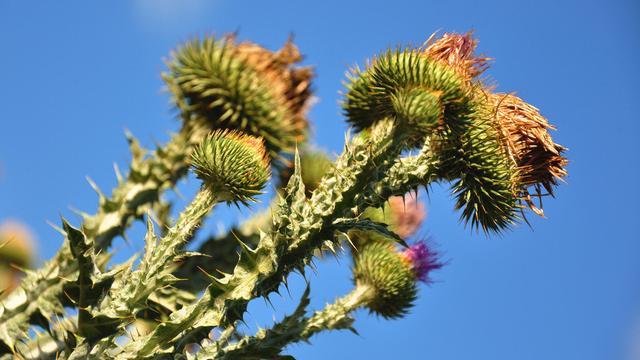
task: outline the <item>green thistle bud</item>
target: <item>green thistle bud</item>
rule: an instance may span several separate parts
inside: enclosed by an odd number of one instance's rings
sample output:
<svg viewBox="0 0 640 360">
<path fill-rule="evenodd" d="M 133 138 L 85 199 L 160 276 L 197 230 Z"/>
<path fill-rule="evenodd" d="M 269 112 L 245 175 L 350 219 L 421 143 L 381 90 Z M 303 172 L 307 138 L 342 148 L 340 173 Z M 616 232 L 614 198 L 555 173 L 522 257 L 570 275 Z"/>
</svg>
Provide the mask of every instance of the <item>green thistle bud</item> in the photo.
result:
<svg viewBox="0 0 640 360">
<path fill-rule="evenodd" d="M 478 91 L 474 100 L 475 112 L 470 118 L 471 124 L 452 136 L 453 129 L 444 130 L 441 138 L 435 140 L 434 152 L 440 161 L 440 177 L 453 181 L 452 190 L 456 200 L 455 208 L 461 210 L 461 219 L 473 228 L 480 228 L 487 233 L 503 231 L 513 225 L 518 218 L 519 208 L 516 186 L 517 171 L 508 157 L 499 139 L 499 135 L 491 120 L 492 110 L 487 104 L 485 93 Z"/>
<path fill-rule="evenodd" d="M 228 130 L 217 130 L 208 135 L 194 150 L 192 157 L 192 165 L 195 173 L 216 195 L 221 200 L 229 202 L 240 202 L 245 204 L 249 201 L 255 201 L 255 196 L 260 194 L 270 176 L 269 163 L 262 140 L 251 136 Z"/>
<path fill-rule="evenodd" d="M 409 263 L 397 252 L 393 246 L 387 243 L 380 243 L 376 242 L 365 247 L 355 254 L 354 261 L 353 276 L 357 287 L 369 289 L 371 294 L 363 300 L 366 307 L 385 318 L 399 318 L 406 314 L 412 306 L 417 294 L 416 275 Z"/>
<path fill-rule="evenodd" d="M 368 128 L 375 123 L 386 118 L 396 119 L 400 125 L 404 125 L 404 133 L 409 136 L 410 147 L 419 145 L 418 139 L 422 139 L 444 124 L 456 126 L 467 124 L 469 115 L 473 113 L 472 92 L 474 85 L 452 64 L 426 55 L 422 48 L 406 48 L 395 52 L 389 51 L 374 59 L 365 70 L 354 69 L 351 73 L 343 108 L 348 121 L 358 132 Z"/>
<path fill-rule="evenodd" d="M 203 125 L 204 129 L 234 129 L 253 136 L 263 137 L 268 155 L 279 164 L 283 153 L 293 153 L 296 144 L 302 143 L 306 136 L 308 126 L 305 115 L 311 99 L 310 85 L 313 74 L 311 68 L 293 66 L 303 59 L 293 42 L 287 42 L 283 48 L 275 53 L 247 41 L 236 45 L 233 35 L 219 39 L 209 37 L 189 42 L 175 52 L 169 66 L 169 72 L 162 75 L 169 89 L 173 93 L 176 106 L 182 111 L 184 120 Z"/>
<path fill-rule="evenodd" d="M 33 260 L 33 246 L 32 242 L 33 237 L 27 227 L 17 222 L 11 221 L 5 221 L 0 227 L 0 260 L 22 267 L 29 266 Z"/>
</svg>

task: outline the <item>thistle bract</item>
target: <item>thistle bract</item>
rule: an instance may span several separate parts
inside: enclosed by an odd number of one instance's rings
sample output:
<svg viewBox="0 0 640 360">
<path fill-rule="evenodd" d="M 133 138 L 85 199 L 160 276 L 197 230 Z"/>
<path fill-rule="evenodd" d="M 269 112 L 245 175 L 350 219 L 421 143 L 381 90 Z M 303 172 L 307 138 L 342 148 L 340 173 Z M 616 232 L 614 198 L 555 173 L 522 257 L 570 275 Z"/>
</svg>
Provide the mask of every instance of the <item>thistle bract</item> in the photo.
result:
<svg viewBox="0 0 640 360">
<path fill-rule="evenodd" d="M 539 113 L 538 109 L 512 94 L 489 94 L 489 100 L 493 105 L 494 123 L 507 154 L 517 168 L 519 187 L 523 198 L 535 212 L 542 214 L 542 210 L 538 208 L 533 204 L 528 188 L 532 186 L 535 190 L 535 196 L 541 195 L 541 187 L 553 196 L 553 189 L 568 172 L 564 169 L 568 162 L 563 155 L 567 148 L 555 143 L 549 133 L 554 127 Z"/>
<path fill-rule="evenodd" d="M 348 122 L 358 131 L 369 128 L 372 124 L 385 118 L 393 118 L 406 126 L 405 131 L 410 141 L 410 147 L 419 146 L 422 140 L 443 124 L 451 126 L 461 126 L 468 123 L 468 118 L 473 111 L 472 85 L 465 76 L 449 63 L 425 56 L 420 48 L 407 48 L 394 51 L 389 51 L 373 59 L 363 71 L 357 68 L 351 72 L 343 107 Z"/>
<path fill-rule="evenodd" d="M 269 165 L 263 144 L 260 139 L 233 131 L 224 130 L 218 130 L 207 136 L 194 150 L 192 157 L 192 164 L 195 174 L 204 182 L 203 186 L 208 186 L 222 199 L 229 202 L 241 202 L 254 201 L 256 196 L 260 194 L 270 176 Z"/>
<path fill-rule="evenodd" d="M 412 306 L 417 294 L 416 275 L 410 263 L 404 261 L 402 256 L 396 252 L 394 247 L 388 243 L 376 242 L 362 248 L 355 255 L 353 272 L 354 280 L 357 286 L 367 286 L 373 289 L 373 294 L 365 306 L 373 312 L 386 318 L 397 318 L 405 315 Z"/>
<path fill-rule="evenodd" d="M 174 96 L 174 102 L 183 114 L 183 120 L 199 124 L 209 129 L 234 129 L 253 136 L 258 136 L 264 139 L 266 149 L 271 158 L 279 164 L 283 153 L 292 153 L 296 144 L 303 142 L 306 136 L 307 126 L 305 115 L 311 97 L 310 82 L 313 75 L 311 68 L 294 66 L 302 58 L 294 44 L 289 42 L 279 51 L 274 53 L 252 43 L 247 42 L 236 44 L 232 35 L 218 39 L 211 37 L 193 40 L 177 50 L 173 55 L 173 59 L 169 64 L 169 72 L 164 74 L 164 79 Z"/>
</svg>

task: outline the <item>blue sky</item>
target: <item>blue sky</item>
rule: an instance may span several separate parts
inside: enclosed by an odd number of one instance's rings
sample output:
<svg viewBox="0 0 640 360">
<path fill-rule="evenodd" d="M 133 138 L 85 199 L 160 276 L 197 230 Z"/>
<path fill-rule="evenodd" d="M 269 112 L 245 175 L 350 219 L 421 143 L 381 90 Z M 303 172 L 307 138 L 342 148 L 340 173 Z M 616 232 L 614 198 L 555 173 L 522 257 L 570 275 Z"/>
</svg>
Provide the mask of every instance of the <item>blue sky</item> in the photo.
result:
<svg viewBox="0 0 640 360">
<path fill-rule="evenodd" d="M 570 175 L 553 200 L 544 204 L 548 219 L 531 218 L 532 228 L 520 226 L 501 237 L 485 238 L 461 226 L 445 189 L 436 187 L 428 200 L 429 217 L 421 234 L 431 236 L 450 264 L 435 274 L 436 284 L 421 289 L 421 297 L 409 318 L 385 322 L 361 311 L 356 324 L 360 337 L 347 332 L 325 333 L 308 344 L 291 347 L 290 353 L 302 359 L 388 359 L 640 359 L 640 237 L 637 232 L 638 179 L 640 175 L 637 138 L 640 128 L 635 110 L 639 99 L 640 5 L 633 1 L 385 1 L 326 1 L 304 2 L 269 1 L 141 0 L 104 2 L 3 0 L 0 7 L 0 219 L 15 218 L 28 224 L 37 236 L 40 259 L 54 255 L 62 240 L 44 221 L 57 221 L 60 214 L 73 218 L 70 207 L 92 212 L 97 199 L 84 178 L 89 175 L 106 190 L 115 185 L 112 162 L 127 166 L 128 152 L 123 132 L 127 127 L 148 146 L 168 138 L 168 131 L 177 129 L 158 73 L 164 69 L 162 60 L 177 44 L 199 34 L 239 31 L 239 36 L 276 49 L 292 32 L 308 63 L 317 66 L 316 88 L 319 101 L 309 115 L 314 124 L 314 143 L 332 152 L 340 152 L 346 126 L 337 106 L 345 70 L 392 45 L 422 43 L 433 31 L 476 31 L 481 52 L 496 59 L 488 73 L 499 85 L 499 91 L 514 92 L 539 108 L 559 128 L 553 138 L 570 149 Z M 350 290 L 348 260 L 321 262 L 317 275 L 311 275 L 315 309 Z M 266 326 L 272 321 L 272 310 L 259 301 L 251 305 L 248 323 Z M 116 247 L 122 256 L 142 247 L 139 225 L 130 233 L 131 246 L 118 242 Z M 303 282 L 296 278 L 292 296 L 273 300 L 277 308 L 291 309 L 301 291 Z M 221 210 L 206 229 L 213 232 L 231 212 Z M 191 181 L 180 186 L 187 199 L 198 183 Z"/>
</svg>

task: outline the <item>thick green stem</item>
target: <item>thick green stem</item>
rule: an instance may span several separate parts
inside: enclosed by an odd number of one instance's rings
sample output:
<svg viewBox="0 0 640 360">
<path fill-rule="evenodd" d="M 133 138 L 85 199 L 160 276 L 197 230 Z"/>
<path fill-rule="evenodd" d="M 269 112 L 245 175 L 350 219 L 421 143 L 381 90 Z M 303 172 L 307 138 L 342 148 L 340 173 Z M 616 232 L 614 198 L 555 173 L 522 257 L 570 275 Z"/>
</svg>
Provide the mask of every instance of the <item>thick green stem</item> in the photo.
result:
<svg viewBox="0 0 640 360">
<path fill-rule="evenodd" d="M 352 329 L 354 319 L 350 316 L 354 311 L 367 304 L 375 295 L 373 288 L 366 285 L 358 285 L 347 295 L 326 306 L 323 310 L 317 311 L 311 317 L 304 317 L 304 308 L 307 304 L 303 298 L 303 306 L 294 313 L 273 326 L 271 329 L 261 330 L 254 336 L 246 337 L 235 343 L 222 349 L 219 342 L 204 347 L 197 355 L 197 359 L 207 360 L 212 359 L 224 360 L 276 358 L 289 345 L 308 340 L 313 336 L 323 331 L 332 330 Z"/>
<path fill-rule="evenodd" d="M 156 239 L 151 222 L 149 225 L 146 239 L 147 243 L 145 254 L 138 268 L 132 272 L 125 272 L 113 285 L 106 300 L 101 301 L 102 307 L 93 311 L 93 315 L 105 315 L 113 319 L 118 319 L 123 324 L 134 319 L 137 313 L 146 308 L 149 297 L 157 289 L 172 285 L 177 279 L 171 274 L 173 262 L 180 253 L 179 249 L 190 240 L 195 229 L 200 226 L 205 218 L 216 204 L 222 200 L 209 187 L 203 186 L 194 199 L 180 215 L 174 226 L 169 229 L 164 237 L 160 239 Z"/>
<path fill-rule="evenodd" d="M 342 329 L 346 328 L 344 322 L 349 317 L 351 313 L 367 304 L 375 295 L 373 288 L 365 285 L 358 285 L 354 290 L 345 296 L 337 300 L 332 304 L 327 305 L 323 310 L 317 312 L 311 317 L 303 321 L 304 327 L 300 333 L 300 337 L 294 342 L 306 341 L 316 334 L 325 330 Z M 349 324 L 351 323 L 351 319 L 349 319 Z"/>
<path fill-rule="evenodd" d="M 222 235 L 212 236 L 203 242 L 196 251 L 204 256 L 196 256 L 186 259 L 175 272 L 176 277 L 189 280 L 176 283 L 177 288 L 194 293 L 198 293 L 202 291 L 210 284 L 211 280 L 207 274 L 222 272 L 227 273 L 232 272 L 238 261 L 238 253 L 242 250 L 238 240 L 252 247 L 258 246 L 260 231 L 269 232 L 273 223 L 271 215 L 275 208 L 275 200 L 272 205 L 256 214 L 239 225 L 231 229 Z"/>
<path fill-rule="evenodd" d="M 282 213 L 276 216 L 274 229 L 271 234 L 265 234 L 256 250 L 248 251 L 235 268 L 234 273 L 213 284 L 197 302 L 174 313 L 169 321 L 162 323 L 150 335 L 133 340 L 124 347 L 118 358 L 122 359 L 143 358 L 157 352 L 159 348 L 171 349 L 173 339 L 187 329 L 202 335 L 217 326 L 225 327 L 242 318 L 248 302 L 256 297 L 265 296 L 278 289 L 281 282 L 291 271 L 302 268 L 324 241 L 333 239 L 333 221 L 348 214 L 354 203 L 358 202 L 363 192 L 372 191 L 367 188 L 378 182 L 400 153 L 402 137 L 397 137 L 393 121 L 377 124 L 371 133 L 360 135 L 349 144 L 341 157 L 337 160 L 335 170 L 321 184 L 312 197 L 311 206 L 307 204 L 303 186 L 290 193 L 296 199 L 284 200 Z M 288 201 L 297 202 L 292 206 Z"/>
<path fill-rule="evenodd" d="M 164 237 L 160 239 L 156 238 L 151 220 L 148 220 L 145 255 L 137 269 L 133 272 L 127 271 L 121 274 L 114 282 L 107 296 L 99 301 L 100 306 L 89 311 L 91 315 L 84 324 L 79 316 L 78 323 L 79 330 L 84 326 L 102 330 L 91 339 L 83 339 L 81 345 L 76 346 L 69 358 L 86 358 L 89 354 L 85 352 L 92 347 L 83 346 L 101 338 L 102 344 L 114 342 L 121 334 L 116 331 L 125 328 L 127 324 L 133 321 L 138 313 L 147 308 L 147 302 L 149 298 L 157 289 L 172 285 L 177 280 L 172 274 L 172 264 L 180 253 L 179 249 L 190 239 L 192 234 L 216 204 L 222 200 L 214 190 L 204 184 L 194 199 L 180 215 L 174 226 L 169 229 Z M 90 355 L 104 356 L 103 352 Z"/>
</svg>

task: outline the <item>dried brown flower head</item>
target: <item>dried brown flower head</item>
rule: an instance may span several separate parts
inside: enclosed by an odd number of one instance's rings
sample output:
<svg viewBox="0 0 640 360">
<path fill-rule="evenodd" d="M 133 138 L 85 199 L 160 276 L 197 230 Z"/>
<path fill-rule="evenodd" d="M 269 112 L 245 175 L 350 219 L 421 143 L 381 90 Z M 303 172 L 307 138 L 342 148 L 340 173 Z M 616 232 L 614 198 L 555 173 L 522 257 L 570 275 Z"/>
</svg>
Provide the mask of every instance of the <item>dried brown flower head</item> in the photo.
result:
<svg viewBox="0 0 640 360">
<path fill-rule="evenodd" d="M 450 33 L 445 33 L 442 37 L 435 39 L 435 34 L 430 37 L 425 44 L 426 48 L 423 51 L 424 56 L 434 60 L 441 61 L 452 67 L 465 79 L 469 81 L 475 78 L 484 72 L 488 67 L 488 62 L 492 58 L 477 56 L 475 53 L 478 41 L 472 37 L 472 32 L 464 34 Z"/>
<path fill-rule="evenodd" d="M 531 196 L 541 196 L 541 187 L 545 189 L 549 195 L 553 195 L 553 187 L 557 185 L 559 181 L 568 174 L 565 167 L 569 161 L 562 155 L 566 148 L 554 142 L 548 131 L 556 129 L 539 113 L 538 109 L 512 94 L 505 94 L 497 93 L 488 95 L 489 101 L 493 106 L 495 125 L 507 150 L 508 154 L 515 163 L 518 170 L 519 183 L 525 188 L 532 187 L 536 190 L 536 194 L 532 195 L 525 189 L 523 198 L 536 213 L 542 215 L 542 211 L 532 204 Z"/>
<path fill-rule="evenodd" d="M 273 52 L 254 43 L 248 42 L 243 42 L 231 47 L 235 53 L 243 57 L 245 62 L 251 65 L 253 69 L 263 75 L 263 79 L 271 84 L 273 92 L 288 111 L 291 125 L 299 131 L 298 141 L 303 141 L 308 124 L 305 114 L 309 107 L 312 95 L 311 82 L 314 75 L 312 67 L 298 67 L 294 65 L 302 61 L 302 57 L 296 45 L 289 39 L 280 50 Z M 229 44 L 233 43 L 233 37 L 229 37 Z"/>
</svg>

